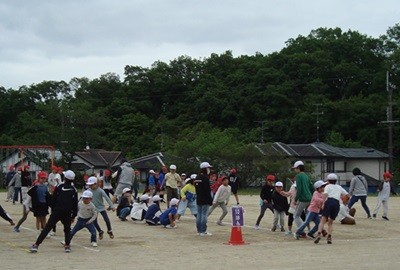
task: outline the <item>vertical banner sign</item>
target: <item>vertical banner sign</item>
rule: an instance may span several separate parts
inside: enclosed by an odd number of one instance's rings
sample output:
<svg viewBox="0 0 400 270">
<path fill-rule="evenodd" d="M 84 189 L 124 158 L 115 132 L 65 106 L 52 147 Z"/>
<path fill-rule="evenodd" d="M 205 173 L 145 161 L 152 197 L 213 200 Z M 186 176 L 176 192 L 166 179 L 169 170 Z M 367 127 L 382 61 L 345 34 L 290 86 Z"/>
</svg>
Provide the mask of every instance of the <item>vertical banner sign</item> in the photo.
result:
<svg viewBox="0 0 400 270">
<path fill-rule="evenodd" d="M 232 226 L 237 227 L 243 227 L 244 225 L 244 211 L 242 206 L 232 206 Z"/>
</svg>

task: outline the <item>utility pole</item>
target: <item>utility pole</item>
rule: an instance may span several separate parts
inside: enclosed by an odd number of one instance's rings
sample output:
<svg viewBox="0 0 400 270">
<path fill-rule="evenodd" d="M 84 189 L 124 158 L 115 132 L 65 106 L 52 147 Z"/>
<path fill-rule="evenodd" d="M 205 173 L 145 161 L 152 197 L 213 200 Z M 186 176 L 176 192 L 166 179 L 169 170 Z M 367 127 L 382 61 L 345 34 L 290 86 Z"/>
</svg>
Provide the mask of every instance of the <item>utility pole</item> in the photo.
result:
<svg viewBox="0 0 400 270">
<path fill-rule="evenodd" d="M 260 121 L 255 121 L 253 122 L 260 123 L 261 125 L 261 134 L 260 143 L 263 144 L 264 144 L 264 123 L 268 121 L 265 120 L 258 120 Z"/>
<path fill-rule="evenodd" d="M 318 104 L 314 104 L 316 107 L 316 112 L 312 113 L 312 114 L 317 116 L 316 123 L 317 134 L 317 138 L 316 142 L 320 142 L 319 133 L 319 127 L 320 129 L 319 122 L 319 116 L 324 114 L 324 113 L 322 110 L 320 113 L 319 108 L 319 107 L 323 105 L 319 103 Z"/>
<path fill-rule="evenodd" d="M 386 78 L 386 89 L 388 93 L 388 100 L 387 115 L 387 119 L 388 120 L 379 122 L 379 123 L 388 125 L 388 145 L 389 165 L 389 171 L 392 172 L 393 166 L 393 125 L 400 122 L 397 120 L 393 120 L 392 109 L 393 103 L 392 99 L 393 91 L 393 86 L 390 84 L 389 79 L 389 71 L 387 71 Z"/>
</svg>

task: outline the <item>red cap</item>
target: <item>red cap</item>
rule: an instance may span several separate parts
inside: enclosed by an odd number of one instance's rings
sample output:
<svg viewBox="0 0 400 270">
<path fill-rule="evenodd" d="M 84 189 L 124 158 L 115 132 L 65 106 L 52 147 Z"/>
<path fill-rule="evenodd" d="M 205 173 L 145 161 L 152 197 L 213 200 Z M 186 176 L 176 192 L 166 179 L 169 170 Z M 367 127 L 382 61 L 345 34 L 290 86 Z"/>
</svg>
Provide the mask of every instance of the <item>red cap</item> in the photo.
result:
<svg viewBox="0 0 400 270">
<path fill-rule="evenodd" d="M 18 167 L 18 171 L 22 171 L 22 167 Z"/>
<path fill-rule="evenodd" d="M 53 171 L 58 171 L 58 167 L 54 165 L 53 164 L 51 168 L 52 170 Z"/>
<path fill-rule="evenodd" d="M 25 165 L 24 168 L 24 170 L 26 170 L 30 169 L 30 166 L 29 165 Z"/>
<path fill-rule="evenodd" d="M 43 171 L 40 171 L 38 174 L 38 178 L 46 178 L 47 180 L 48 176 L 47 172 Z"/>
<path fill-rule="evenodd" d="M 110 176 L 111 175 L 111 171 L 109 170 L 105 170 L 104 173 L 105 176 Z"/>
<path fill-rule="evenodd" d="M 238 171 L 234 168 L 232 168 L 230 172 L 233 174 L 236 174 L 237 172 Z"/>
<path fill-rule="evenodd" d="M 389 172 L 385 172 L 383 175 L 384 178 L 387 178 L 392 179 L 393 177 L 391 173 Z"/>
<path fill-rule="evenodd" d="M 275 179 L 276 179 L 274 175 L 269 174 L 269 175 L 266 176 L 266 180 L 269 181 L 275 181 Z"/>
<path fill-rule="evenodd" d="M 15 168 L 15 166 L 14 165 L 10 165 L 9 168 L 9 170 L 14 170 Z"/>
</svg>

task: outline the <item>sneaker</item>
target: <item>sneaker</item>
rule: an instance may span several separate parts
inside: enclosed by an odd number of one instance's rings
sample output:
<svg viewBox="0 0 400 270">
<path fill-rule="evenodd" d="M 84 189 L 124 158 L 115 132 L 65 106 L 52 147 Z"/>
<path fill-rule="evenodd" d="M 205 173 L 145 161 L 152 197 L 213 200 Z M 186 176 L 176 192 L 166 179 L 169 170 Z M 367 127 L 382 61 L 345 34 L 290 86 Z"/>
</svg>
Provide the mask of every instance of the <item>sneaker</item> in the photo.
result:
<svg viewBox="0 0 400 270">
<path fill-rule="evenodd" d="M 239 205 L 239 202 L 237 202 L 237 205 Z"/>
<path fill-rule="evenodd" d="M 38 249 L 38 245 L 34 244 L 30 247 L 30 252 L 33 253 L 37 253 Z"/>
<path fill-rule="evenodd" d="M 307 233 L 307 236 L 310 238 L 315 239 L 316 238 L 313 234 L 309 233 Z"/>
<path fill-rule="evenodd" d="M 328 235 L 327 240 L 327 244 L 332 244 L 332 239 L 331 235 Z"/>
<path fill-rule="evenodd" d="M 212 236 L 212 233 L 208 232 L 203 232 L 205 233 L 200 233 L 200 236 Z"/>
<path fill-rule="evenodd" d="M 15 226 L 15 224 L 13 220 L 10 220 L 9 222 L 11 226 Z"/>
<path fill-rule="evenodd" d="M 259 230 L 260 229 L 259 225 L 255 225 L 254 228 L 254 229 Z"/>
<path fill-rule="evenodd" d="M 102 240 L 103 239 L 104 231 L 100 231 L 99 234 L 99 239 Z"/>
<path fill-rule="evenodd" d="M 18 227 L 14 227 L 13 232 L 18 233 L 20 232 L 20 229 Z"/>
<path fill-rule="evenodd" d="M 285 236 L 291 236 L 293 233 L 290 231 L 286 231 L 285 234 Z"/>
<path fill-rule="evenodd" d="M 382 216 L 382 219 L 384 219 L 388 221 L 390 220 L 385 216 Z"/>
<path fill-rule="evenodd" d="M 65 245 L 64 248 L 64 249 L 66 253 L 70 253 L 71 251 L 71 249 L 69 245 Z"/>
<path fill-rule="evenodd" d="M 373 214 L 373 219 L 376 219 L 376 214 Z"/>
<path fill-rule="evenodd" d="M 108 234 L 111 239 L 115 238 L 114 237 L 113 232 L 111 231 L 107 231 Z"/>
<path fill-rule="evenodd" d="M 326 230 L 323 230 L 322 232 L 322 236 L 325 237 L 326 237 L 327 233 L 328 234 Z"/>
<path fill-rule="evenodd" d="M 372 219 L 372 217 L 370 216 L 366 217 L 369 219 Z"/>
<path fill-rule="evenodd" d="M 222 226 L 223 226 L 223 225 L 222 221 L 218 220 L 216 223 L 217 225 Z"/>
<path fill-rule="evenodd" d="M 92 247 L 98 247 L 98 246 L 97 242 L 91 242 Z"/>
<path fill-rule="evenodd" d="M 276 226 L 273 226 L 271 229 L 272 232 L 275 232 L 276 230 Z"/>
<path fill-rule="evenodd" d="M 65 241 L 60 241 L 61 245 L 65 246 Z"/>
<path fill-rule="evenodd" d="M 318 244 L 321 238 L 321 237 L 319 234 L 314 241 L 315 244 Z"/>
<path fill-rule="evenodd" d="M 172 226 L 169 224 L 165 226 L 163 227 L 165 228 L 170 229 L 174 229 L 178 226 L 174 225 L 176 226 Z"/>
<path fill-rule="evenodd" d="M 281 228 L 281 232 L 285 232 L 285 230 L 282 226 Z"/>
<path fill-rule="evenodd" d="M 293 235 L 296 240 L 299 240 L 300 239 L 300 235 L 296 233 Z"/>
<path fill-rule="evenodd" d="M 49 233 L 50 236 L 55 236 L 56 234 L 56 233 L 52 231 L 50 232 Z"/>
<path fill-rule="evenodd" d="M 303 232 L 300 236 L 302 238 L 306 239 L 307 237 L 306 233 Z"/>
</svg>

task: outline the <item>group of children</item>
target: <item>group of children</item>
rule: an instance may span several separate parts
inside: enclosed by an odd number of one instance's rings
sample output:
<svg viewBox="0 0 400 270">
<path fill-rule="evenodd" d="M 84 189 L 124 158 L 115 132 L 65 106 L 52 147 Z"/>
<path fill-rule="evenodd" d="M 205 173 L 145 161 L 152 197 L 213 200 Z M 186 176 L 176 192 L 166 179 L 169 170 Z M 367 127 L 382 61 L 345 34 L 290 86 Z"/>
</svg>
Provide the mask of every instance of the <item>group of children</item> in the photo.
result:
<svg viewBox="0 0 400 270">
<path fill-rule="evenodd" d="M 194 182 L 197 178 L 196 173 L 184 180 L 184 185 L 180 190 L 180 199 L 172 198 L 169 202 L 169 206 L 162 212 L 160 204 L 164 199 L 155 193 L 150 196 L 146 193 L 139 197 L 136 201 L 132 199 L 132 189 L 124 188 L 117 207 L 115 207 L 108 194 L 98 186 L 99 178 L 93 175 L 87 179 L 86 188 L 79 199 L 73 183 L 75 175 L 72 171 L 63 172 L 62 176 L 55 170 L 49 175 L 45 172 L 39 172 L 23 203 L 23 216 L 13 230 L 19 233 L 19 228 L 31 210 L 36 218 L 36 227 L 38 231 L 38 238 L 31 248 L 31 252 L 37 252 L 39 246 L 45 238 L 51 235 L 51 230 L 55 230 L 56 223 L 60 220 L 64 227 L 64 234 L 65 238 L 62 242 L 66 252 L 70 252 L 70 242 L 74 235 L 83 228 L 87 228 L 90 233 L 90 242 L 93 247 L 97 247 L 97 235 L 102 240 L 104 233 L 97 221 L 97 215 L 101 214 L 106 224 L 109 237 L 114 238 L 110 220 L 106 210 L 117 211 L 117 215 L 121 221 L 127 221 L 129 216 L 134 222 L 142 222 L 150 226 L 161 225 L 167 228 L 175 228 L 181 216 L 185 214 L 186 208 L 190 209 L 192 215 L 197 216 L 196 189 Z M 355 224 L 354 216 L 355 212 L 354 208 L 349 209 L 345 204 L 349 201 L 349 193 L 336 183 L 338 179 L 336 174 L 329 174 L 325 182 L 320 180 L 312 185 L 310 180 L 304 177 L 304 163 L 296 162 L 294 168 L 297 174 L 289 191 L 285 192 L 283 188 L 283 183 L 279 181 L 275 183 L 276 177 L 272 175 L 268 175 L 260 194 L 260 203 L 261 209 L 255 226 L 257 230 L 267 208 L 274 214 L 271 231 L 279 230 L 298 239 L 308 237 L 313 239 L 316 244 L 325 236 L 328 244 L 332 244 L 333 221 L 338 217 L 341 224 Z M 228 175 L 214 180 L 211 187 L 212 205 L 205 214 L 209 216 L 218 206 L 223 211 L 217 221 L 217 225 L 223 225 L 222 221 L 228 213 L 227 207 L 232 191 Z M 391 174 L 387 172 L 384 175 L 384 180 L 379 187 L 378 202 L 373 214 L 374 219 L 382 205 L 384 210 L 382 218 L 388 220 L 387 216 Z M 14 222 L 1 206 L 0 215 L 14 226 Z M 298 217 L 301 221 L 300 227 L 292 234 L 292 223 Z M 309 196 L 308 205 L 302 213 L 298 213 L 300 199 L 306 203 Z M 289 213 L 288 230 L 285 230 L 285 215 Z M 77 216 L 77 222 L 71 231 L 71 221 Z M 46 218 L 49 213 L 49 206 L 51 210 L 50 218 L 46 222 Z M 108 208 L 104 206 L 104 201 L 108 203 Z M 308 233 L 303 232 L 308 226 Z M 312 221 L 315 225 L 310 229 Z"/>
</svg>

